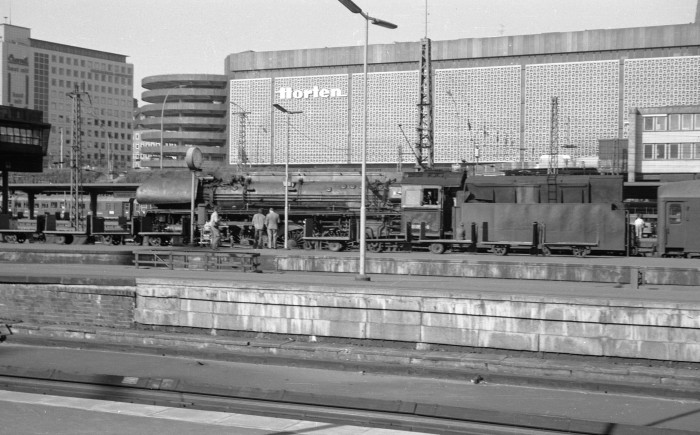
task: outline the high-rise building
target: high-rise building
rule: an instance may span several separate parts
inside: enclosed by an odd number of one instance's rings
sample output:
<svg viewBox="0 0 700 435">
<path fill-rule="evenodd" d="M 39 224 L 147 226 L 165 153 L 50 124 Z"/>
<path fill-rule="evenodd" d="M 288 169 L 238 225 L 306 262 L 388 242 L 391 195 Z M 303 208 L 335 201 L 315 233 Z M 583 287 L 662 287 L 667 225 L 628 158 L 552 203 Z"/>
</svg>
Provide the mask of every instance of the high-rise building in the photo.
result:
<svg viewBox="0 0 700 435">
<path fill-rule="evenodd" d="M 44 160 L 44 168 L 55 167 L 68 167 L 74 134 L 74 106 L 79 93 L 81 100 L 81 122 L 79 128 L 83 164 L 100 171 L 123 170 L 132 166 L 133 80 L 133 65 L 127 62 L 127 56 L 92 49 L 33 39 L 29 28 L 0 23 L 0 103 L 4 105 L 39 110 L 43 111 L 43 121 L 52 124 L 47 156 Z"/>
</svg>

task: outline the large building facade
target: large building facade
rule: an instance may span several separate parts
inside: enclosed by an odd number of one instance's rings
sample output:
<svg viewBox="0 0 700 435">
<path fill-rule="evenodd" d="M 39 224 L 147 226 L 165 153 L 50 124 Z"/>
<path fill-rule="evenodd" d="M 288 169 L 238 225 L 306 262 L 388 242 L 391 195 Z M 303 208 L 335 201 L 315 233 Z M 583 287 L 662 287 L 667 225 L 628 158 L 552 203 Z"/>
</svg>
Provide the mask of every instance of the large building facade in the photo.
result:
<svg viewBox="0 0 700 435">
<path fill-rule="evenodd" d="M 457 40 L 432 42 L 432 69 L 434 160 L 437 165 L 465 162 L 497 163 L 510 168 L 532 167 L 552 152 L 554 142 L 557 154 L 570 156 L 571 164 L 598 164 L 599 143 L 627 139 L 641 109 L 684 106 L 686 112 L 700 113 L 700 22 L 692 24 Z M 413 163 L 418 124 L 420 88 L 419 61 L 422 46 L 419 42 L 369 46 L 368 100 L 364 102 L 363 46 L 272 52 L 247 52 L 228 55 L 225 68 L 230 79 L 229 164 L 283 164 L 289 154 L 289 164 L 343 165 L 361 162 L 364 106 L 368 111 L 367 162 L 376 164 Z M 644 152 L 630 152 L 625 164 L 638 173 L 642 169 Z M 700 125 L 686 130 L 686 141 L 700 143 Z M 700 174 L 700 158 L 694 157 L 681 171 Z M 275 103 L 296 114 L 290 115 L 273 108 Z M 246 112 L 246 125 L 242 124 L 236 112 Z M 630 146 L 644 147 L 633 135 Z"/>
<path fill-rule="evenodd" d="M 69 166 L 71 149 L 74 145 L 73 120 L 76 94 L 81 93 L 81 148 L 83 165 L 98 170 L 123 170 L 132 167 L 133 92 L 133 65 L 126 61 L 127 56 L 30 38 L 30 29 L 5 23 L 0 25 L 0 102 L 4 105 L 43 111 L 44 121 L 52 124 L 47 156 L 43 163 L 44 168 Z"/>
</svg>

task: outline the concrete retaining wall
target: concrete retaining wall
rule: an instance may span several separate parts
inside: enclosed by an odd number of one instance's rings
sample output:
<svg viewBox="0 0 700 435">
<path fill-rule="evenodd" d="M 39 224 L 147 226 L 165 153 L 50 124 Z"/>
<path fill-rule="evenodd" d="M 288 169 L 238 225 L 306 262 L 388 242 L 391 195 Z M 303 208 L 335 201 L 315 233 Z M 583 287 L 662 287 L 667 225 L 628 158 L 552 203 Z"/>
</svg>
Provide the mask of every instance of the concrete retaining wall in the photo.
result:
<svg viewBox="0 0 700 435">
<path fill-rule="evenodd" d="M 488 295 L 473 293 L 428 292 L 391 288 L 366 289 L 350 286 L 336 287 L 263 283 L 235 283 L 216 281 L 191 281 L 156 279 L 137 279 L 135 321 L 143 325 L 201 328 L 215 333 L 220 330 L 322 337 L 407 342 L 422 348 L 438 345 L 478 347 L 554 353 L 680 361 L 700 361 L 700 304 L 651 302 L 617 299 L 562 298 L 520 295 Z"/>
<path fill-rule="evenodd" d="M 700 286 L 700 268 L 680 268 L 603 265 L 598 263 L 547 263 L 483 260 L 452 260 L 443 258 L 432 260 L 398 258 L 374 258 L 368 259 L 366 266 L 366 273 L 458 277 L 516 279 L 585 282 L 600 282 L 626 284 L 635 284 L 635 278 L 638 284 Z M 358 261 L 356 257 L 310 256 L 290 256 L 275 257 L 275 269 L 282 271 L 307 271 L 341 273 L 358 273 Z"/>
</svg>

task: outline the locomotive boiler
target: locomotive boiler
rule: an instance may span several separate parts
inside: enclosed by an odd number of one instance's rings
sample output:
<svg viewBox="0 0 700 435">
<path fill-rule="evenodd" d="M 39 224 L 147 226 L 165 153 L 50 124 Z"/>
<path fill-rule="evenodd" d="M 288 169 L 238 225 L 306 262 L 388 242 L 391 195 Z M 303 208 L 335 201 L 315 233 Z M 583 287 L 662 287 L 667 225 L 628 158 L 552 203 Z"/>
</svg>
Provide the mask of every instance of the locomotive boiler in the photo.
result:
<svg viewBox="0 0 700 435">
<path fill-rule="evenodd" d="M 210 213 L 216 208 L 223 225 L 225 237 L 232 243 L 250 244 L 254 233 L 251 222 L 253 214 L 261 208 L 265 210 L 272 208 L 281 214 L 285 207 L 285 188 L 288 202 L 290 226 L 287 230 L 293 248 L 302 243 L 302 228 L 306 219 L 313 217 L 319 226 L 326 225 L 341 228 L 359 213 L 361 197 L 361 176 L 359 172 L 312 172 L 294 171 L 285 183 L 285 173 L 273 172 L 240 173 L 222 176 L 210 175 L 198 177 L 194 194 L 196 214 L 195 236 L 201 235 L 201 229 Z M 148 244 L 156 245 L 172 243 L 181 240 L 187 243 L 192 194 L 192 184 L 189 173 L 155 174 L 136 190 L 136 201 L 147 209 L 141 220 L 140 232 Z M 367 172 L 367 209 L 371 216 L 397 213 L 400 202 L 400 187 L 401 173 L 383 172 Z M 333 232 L 329 227 L 321 232 Z"/>
</svg>

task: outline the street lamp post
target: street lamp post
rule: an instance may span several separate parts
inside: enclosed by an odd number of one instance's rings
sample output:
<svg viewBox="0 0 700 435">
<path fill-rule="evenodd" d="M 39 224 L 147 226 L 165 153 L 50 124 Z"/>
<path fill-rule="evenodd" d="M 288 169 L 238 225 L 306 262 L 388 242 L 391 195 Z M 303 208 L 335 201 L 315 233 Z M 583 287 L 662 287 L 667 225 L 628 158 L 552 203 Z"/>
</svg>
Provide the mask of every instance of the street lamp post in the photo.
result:
<svg viewBox="0 0 700 435">
<path fill-rule="evenodd" d="M 185 85 L 180 85 L 173 88 L 168 89 L 164 98 L 161 109 L 161 126 L 160 149 L 160 170 L 164 169 L 163 168 L 164 148 L 164 111 L 167 100 L 169 95 L 172 90 L 185 87 Z"/>
<path fill-rule="evenodd" d="M 351 0 L 340 0 L 338 1 L 354 14 L 359 14 L 366 20 L 365 31 L 364 58 L 364 95 L 363 142 L 361 156 L 361 194 L 360 217 L 360 248 L 359 273 L 355 280 L 369 281 L 370 279 L 366 274 L 366 178 L 367 128 L 368 110 L 368 45 L 369 23 L 390 29 L 396 29 L 397 25 L 377 18 L 371 17 L 366 13 Z"/>
<path fill-rule="evenodd" d="M 289 213 L 289 203 L 288 199 L 289 183 L 289 160 L 290 138 L 290 115 L 304 113 L 301 111 L 292 111 L 285 108 L 278 104 L 273 104 L 273 107 L 287 115 L 287 141 L 285 155 L 286 153 L 285 162 L 285 180 L 284 184 L 285 200 L 284 199 L 285 205 L 284 213 L 285 217 L 284 240 L 284 249 L 289 249 L 288 244 Z"/>
</svg>

